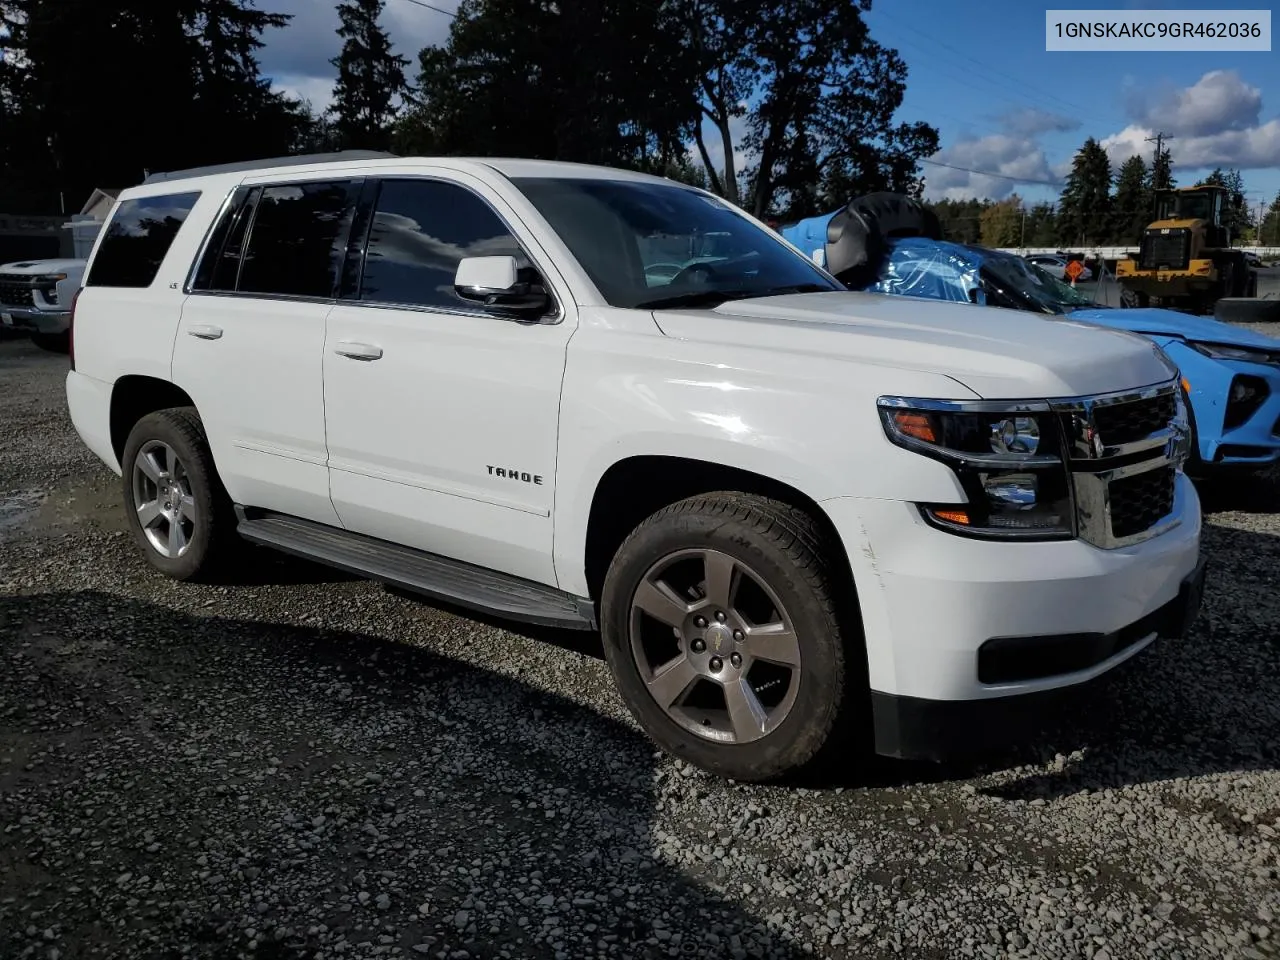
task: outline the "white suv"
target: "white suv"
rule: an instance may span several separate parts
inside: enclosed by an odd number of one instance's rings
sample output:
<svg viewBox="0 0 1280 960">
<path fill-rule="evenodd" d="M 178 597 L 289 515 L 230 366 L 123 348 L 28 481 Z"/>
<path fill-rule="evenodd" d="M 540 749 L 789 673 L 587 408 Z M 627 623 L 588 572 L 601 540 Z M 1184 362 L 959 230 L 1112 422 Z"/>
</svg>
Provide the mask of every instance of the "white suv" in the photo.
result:
<svg viewBox="0 0 1280 960">
<path fill-rule="evenodd" d="M 1197 610 L 1202 579 L 1199 499 L 1180 469 L 1187 429 L 1175 369 L 1147 339 L 1013 311 L 851 293 L 765 225 L 703 190 L 620 170 L 548 162 L 332 155 L 165 174 L 124 192 L 96 244 L 74 315 L 68 403 L 80 436 L 122 479 L 127 512 L 139 546 L 153 567 L 179 580 L 211 576 L 242 538 L 357 572 L 448 604 L 565 629 L 600 629 L 611 672 L 640 724 L 668 751 L 726 777 L 767 780 L 863 742 L 890 756 L 950 757 L 1022 731 L 1011 718 L 1124 662 L 1160 636 L 1180 635 Z"/>
</svg>

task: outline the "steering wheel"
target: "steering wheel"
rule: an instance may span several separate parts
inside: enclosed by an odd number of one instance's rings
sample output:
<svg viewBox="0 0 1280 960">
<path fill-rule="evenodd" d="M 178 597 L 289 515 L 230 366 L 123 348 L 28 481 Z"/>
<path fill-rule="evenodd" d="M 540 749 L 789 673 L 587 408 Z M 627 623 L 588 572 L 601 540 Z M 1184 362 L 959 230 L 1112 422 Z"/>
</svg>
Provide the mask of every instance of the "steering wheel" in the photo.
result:
<svg viewBox="0 0 1280 960">
<path fill-rule="evenodd" d="M 665 279 L 669 280 L 680 273 L 683 268 L 681 264 L 665 262 L 651 264 L 643 270 L 647 281 L 651 276 L 655 279 Z"/>
<path fill-rule="evenodd" d="M 719 273 L 709 263 L 694 263 L 682 269 L 673 276 L 669 284 L 671 286 L 677 286 L 683 283 L 691 283 L 695 285 L 702 285 L 707 283 Z M 696 280 L 692 280 L 696 276 L 700 277 Z"/>
</svg>

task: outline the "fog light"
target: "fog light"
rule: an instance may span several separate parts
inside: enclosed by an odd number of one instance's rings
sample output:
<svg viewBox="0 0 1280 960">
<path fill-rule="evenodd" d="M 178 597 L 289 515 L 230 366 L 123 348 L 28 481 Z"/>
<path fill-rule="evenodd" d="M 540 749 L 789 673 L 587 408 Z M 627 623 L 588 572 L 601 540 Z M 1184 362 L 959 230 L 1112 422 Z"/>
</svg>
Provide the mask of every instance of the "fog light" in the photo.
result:
<svg viewBox="0 0 1280 960">
<path fill-rule="evenodd" d="M 1037 478 L 1030 474 L 997 474 L 987 476 L 983 482 L 984 491 L 993 505 L 997 504 L 1004 508 L 1027 509 L 1035 506 L 1038 499 L 1038 487 Z"/>
</svg>

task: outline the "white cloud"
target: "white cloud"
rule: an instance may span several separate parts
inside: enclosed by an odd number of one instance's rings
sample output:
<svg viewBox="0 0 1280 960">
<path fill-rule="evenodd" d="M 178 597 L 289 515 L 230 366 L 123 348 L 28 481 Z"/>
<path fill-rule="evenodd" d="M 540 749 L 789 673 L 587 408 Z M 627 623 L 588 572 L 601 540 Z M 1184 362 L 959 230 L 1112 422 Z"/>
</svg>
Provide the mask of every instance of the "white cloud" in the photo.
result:
<svg viewBox="0 0 1280 960">
<path fill-rule="evenodd" d="M 1031 181 L 1052 181 L 1057 179 L 1041 147 L 1032 138 L 998 134 L 958 142 L 935 153 L 930 159 L 937 163 L 923 165 L 926 178 L 926 196 L 930 199 L 965 199 L 975 197 L 1003 199 Z M 953 167 L 963 167 L 969 170 L 958 170 Z M 950 164 L 945 167 L 936 164 Z"/>
<path fill-rule="evenodd" d="M 1129 92 L 1127 107 L 1131 117 L 1139 126 L 1152 127 L 1177 136 L 1203 137 L 1231 130 L 1246 130 L 1258 126 L 1262 105 L 1261 89 L 1247 84 L 1236 71 L 1216 70 L 1204 74 L 1195 84 L 1185 88 Z"/>
<path fill-rule="evenodd" d="M 331 104 L 334 82 L 334 78 L 299 75 L 280 74 L 273 77 L 273 87 L 291 97 L 307 101 L 311 104 L 312 110 L 317 113 L 323 112 Z"/>
</svg>

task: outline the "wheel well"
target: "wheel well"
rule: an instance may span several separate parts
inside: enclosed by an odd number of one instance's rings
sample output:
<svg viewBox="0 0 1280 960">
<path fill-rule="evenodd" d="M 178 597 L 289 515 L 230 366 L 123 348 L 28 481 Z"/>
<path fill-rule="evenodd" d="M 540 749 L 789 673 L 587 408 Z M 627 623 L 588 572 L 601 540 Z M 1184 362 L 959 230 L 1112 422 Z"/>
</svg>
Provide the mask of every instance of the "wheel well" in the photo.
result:
<svg viewBox="0 0 1280 960">
<path fill-rule="evenodd" d="M 117 379 L 112 392 L 110 415 L 110 430 L 112 447 L 118 461 L 122 460 L 124 448 L 133 426 L 143 417 L 155 411 L 173 407 L 194 406 L 190 397 L 177 386 L 167 381 L 147 376 L 130 375 Z"/>
<path fill-rule="evenodd" d="M 643 456 L 620 461 L 605 472 L 596 489 L 589 516 L 585 555 L 585 571 L 591 598 L 598 602 L 609 564 L 626 537 L 646 518 L 661 508 L 689 497 L 716 491 L 729 491 L 758 494 L 796 506 L 812 516 L 835 552 L 834 565 L 850 598 L 855 596 L 852 572 L 841 540 L 829 517 L 814 500 L 795 488 L 774 479 L 726 465 L 677 457 Z"/>
</svg>

